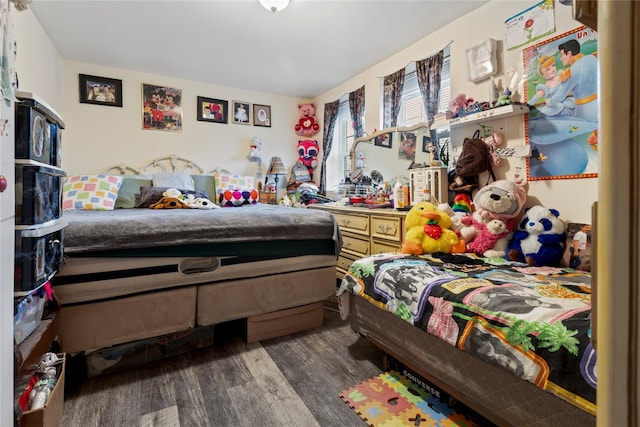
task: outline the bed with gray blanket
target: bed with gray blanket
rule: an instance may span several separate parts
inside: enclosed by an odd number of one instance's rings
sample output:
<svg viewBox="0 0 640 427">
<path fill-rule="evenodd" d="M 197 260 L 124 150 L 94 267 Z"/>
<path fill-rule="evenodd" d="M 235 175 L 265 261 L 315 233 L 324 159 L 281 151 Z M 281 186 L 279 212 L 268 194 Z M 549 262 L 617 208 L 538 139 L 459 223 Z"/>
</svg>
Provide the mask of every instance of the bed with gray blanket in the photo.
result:
<svg viewBox="0 0 640 427">
<path fill-rule="evenodd" d="M 261 328 L 261 337 L 291 332 L 291 324 L 310 325 L 310 322 L 296 322 L 296 317 L 311 310 L 321 319 L 322 302 L 336 293 L 335 268 L 342 241 L 334 217 L 323 211 L 258 204 L 208 210 L 190 209 L 117 209 L 110 211 L 69 210 L 63 216 L 68 225 L 64 231 L 64 264 L 52 280 L 53 288 L 62 306 L 55 323 L 63 351 L 74 354 L 213 325 L 236 319 L 259 320 L 271 313 L 270 320 L 282 318 L 285 322 L 274 322 L 272 330 Z"/>
</svg>

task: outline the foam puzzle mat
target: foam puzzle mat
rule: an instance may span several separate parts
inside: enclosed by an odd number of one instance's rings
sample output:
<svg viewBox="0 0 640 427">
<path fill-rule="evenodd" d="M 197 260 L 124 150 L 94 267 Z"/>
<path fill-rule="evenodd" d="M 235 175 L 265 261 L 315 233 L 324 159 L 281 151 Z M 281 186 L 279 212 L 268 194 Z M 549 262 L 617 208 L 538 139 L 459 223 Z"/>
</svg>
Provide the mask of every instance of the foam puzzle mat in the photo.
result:
<svg viewBox="0 0 640 427">
<path fill-rule="evenodd" d="M 340 398 L 348 404 L 369 426 L 376 427 L 426 426 L 431 427 L 477 427 L 478 425 L 464 415 L 458 412 L 396 371 L 390 371 L 365 381 L 340 393 Z"/>
</svg>

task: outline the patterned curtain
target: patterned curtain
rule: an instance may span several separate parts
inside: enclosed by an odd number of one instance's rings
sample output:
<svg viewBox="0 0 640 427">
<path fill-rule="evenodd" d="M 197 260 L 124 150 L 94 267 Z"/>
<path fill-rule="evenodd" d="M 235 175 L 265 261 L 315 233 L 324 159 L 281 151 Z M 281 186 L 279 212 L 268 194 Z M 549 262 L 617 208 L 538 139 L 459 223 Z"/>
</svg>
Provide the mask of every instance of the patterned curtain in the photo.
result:
<svg viewBox="0 0 640 427">
<path fill-rule="evenodd" d="M 350 113 L 353 121 L 354 133 L 354 139 L 363 136 L 364 132 L 364 123 L 365 101 L 365 86 L 362 87 L 354 91 L 349 94 L 349 101 Z"/>
<path fill-rule="evenodd" d="M 416 61 L 416 69 L 418 84 L 427 114 L 427 122 L 431 125 L 435 115 L 438 111 L 442 67 L 444 60 L 444 50 L 430 57 L 420 61 Z"/>
<path fill-rule="evenodd" d="M 332 146 L 333 135 L 336 121 L 338 116 L 338 112 L 340 104 L 340 100 L 339 99 L 333 102 L 324 104 L 324 119 L 323 142 L 323 153 L 321 167 L 321 180 L 319 190 L 320 194 L 326 194 L 326 163 L 330 153 Z"/>
<path fill-rule="evenodd" d="M 404 83 L 405 69 L 403 68 L 390 75 L 384 77 L 383 88 L 383 101 L 384 117 L 383 128 L 396 127 L 400 108 L 400 102 Z"/>
</svg>

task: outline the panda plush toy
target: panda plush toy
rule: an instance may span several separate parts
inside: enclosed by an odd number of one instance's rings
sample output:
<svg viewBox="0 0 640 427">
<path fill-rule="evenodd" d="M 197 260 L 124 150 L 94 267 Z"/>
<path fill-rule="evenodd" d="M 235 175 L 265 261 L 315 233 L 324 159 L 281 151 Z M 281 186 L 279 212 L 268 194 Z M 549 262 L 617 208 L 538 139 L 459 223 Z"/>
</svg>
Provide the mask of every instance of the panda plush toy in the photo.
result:
<svg viewBox="0 0 640 427">
<path fill-rule="evenodd" d="M 555 209 L 549 209 L 539 205 L 535 205 L 525 210 L 524 215 L 508 246 L 507 253 L 508 260 L 524 262 L 532 266 L 558 266 L 562 259 L 566 243 L 566 226 L 563 220 L 559 218 L 559 212 Z"/>
</svg>

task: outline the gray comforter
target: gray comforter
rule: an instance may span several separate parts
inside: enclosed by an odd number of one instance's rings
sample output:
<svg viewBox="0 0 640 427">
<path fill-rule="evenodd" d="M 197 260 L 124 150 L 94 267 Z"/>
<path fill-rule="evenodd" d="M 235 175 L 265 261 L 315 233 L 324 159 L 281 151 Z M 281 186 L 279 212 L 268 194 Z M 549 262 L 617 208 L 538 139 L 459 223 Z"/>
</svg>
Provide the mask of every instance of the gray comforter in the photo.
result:
<svg viewBox="0 0 640 427">
<path fill-rule="evenodd" d="M 226 242 L 237 242 L 263 240 L 300 240 L 333 239 L 336 243 L 336 251 L 340 251 L 341 239 L 337 224 L 331 214 L 323 210 L 289 208 L 263 204 L 208 210 L 186 209 L 119 209 L 112 211 L 66 211 L 62 217 L 68 224 L 65 230 L 64 245 L 66 254 L 79 254 L 97 251 L 159 247 Z"/>
</svg>

